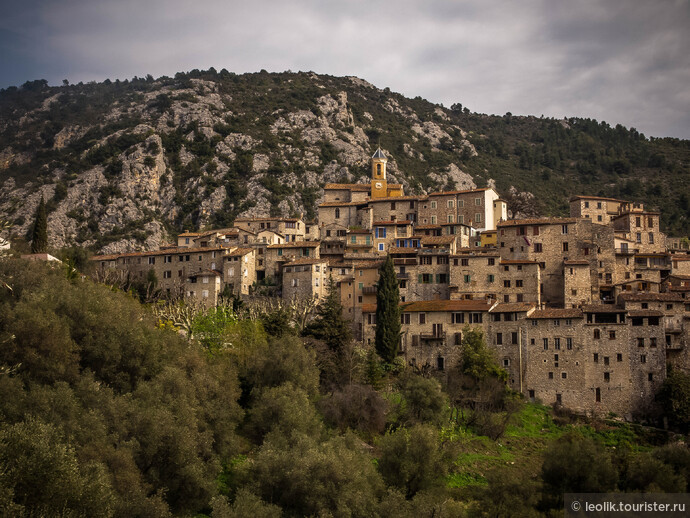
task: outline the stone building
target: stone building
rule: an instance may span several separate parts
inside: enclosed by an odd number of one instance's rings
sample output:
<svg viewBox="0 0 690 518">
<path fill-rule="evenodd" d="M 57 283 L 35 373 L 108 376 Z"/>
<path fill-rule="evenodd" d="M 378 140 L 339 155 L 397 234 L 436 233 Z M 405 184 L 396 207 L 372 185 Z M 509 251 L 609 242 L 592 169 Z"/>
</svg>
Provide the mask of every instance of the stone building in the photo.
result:
<svg viewBox="0 0 690 518">
<path fill-rule="evenodd" d="M 250 288 L 254 285 L 257 280 L 256 260 L 257 250 L 253 248 L 236 248 L 224 256 L 223 274 L 224 276 L 224 285 L 228 287 L 229 291 L 235 295 L 246 295 L 250 293 Z"/>
<path fill-rule="evenodd" d="M 300 299 L 309 299 L 314 298 L 320 300 L 327 294 L 328 274 L 328 262 L 322 258 L 303 258 L 294 260 L 283 265 L 282 278 L 282 298 L 287 300 Z"/>
</svg>

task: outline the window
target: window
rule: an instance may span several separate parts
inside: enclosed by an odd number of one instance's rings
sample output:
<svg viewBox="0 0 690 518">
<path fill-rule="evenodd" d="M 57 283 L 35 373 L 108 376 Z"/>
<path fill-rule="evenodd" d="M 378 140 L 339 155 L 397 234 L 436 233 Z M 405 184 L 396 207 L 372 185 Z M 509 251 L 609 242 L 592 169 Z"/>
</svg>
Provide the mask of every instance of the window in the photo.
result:
<svg viewBox="0 0 690 518">
<path fill-rule="evenodd" d="M 431 218 L 431 224 L 434 225 L 437 223 L 437 219 L 435 215 L 432 215 Z"/>
<path fill-rule="evenodd" d="M 454 215 L 450 214 L 448 215 L 447 216 L 447 223 L 454 223 Z"/>
<path fill-rule="evenodd" d="M 554 379 L 554 375 L 553 372 L 549 372 L 548 375 L 548 379 Z"/>
<path fill-rule="evenodd" d="M 567 337 L 566 340 L 566 349 L 568 350 L 572 350 L 573 346 L 573 340 L 571 337 Z"/>
<path fill-rule="evenodd" d="M 495 279 L 495 276 L 492 274 L 488 274 L 487 278 L 487 282 L 489 283 L 493 283 Z"/>
<path fill-rule="evenodd" d="M 511 281 L 509 280 L 504 280 L 504 287 L 509 288 L 511 287 Z"/>
<path fill-rule="evenodd" d="M 604 380 L 605 382 L 609 382 L 610 380 L 610 373 L 608 372 L 604 372 L 604 376 L 603 374 Z"/>
<path fill-rule="evenodd" d="M 448 200 L 447 203 L 447 207 L 450 208 L 454 208 L 454 200 Z"/>
<path fill-rule="evenodd" d="M 534 246 L 534 252 L 537 253 L 542 253 L 543 249 L 542 247 L 542 243 L 535 243 Z"/>
<path fill-rule="evenodd" d="M 164 271 L 163 278 L 171 278 L 171 273 L 173 272 L 169 271 Z"/>
<path fill-rule="evenodd" d="M 653 375 L 654 374 L 650 372 L 649 374 L 648 372 L 648 381 L 652 381 L 654 380 Z"/>
<path fill-rule="evenodd" d="M 555 339 L 554 337 L 554 347 L 556 350 L 560 350 L 560 338 L 556 337 Z"/>
<path fill-rule="evenodd" d="M 514 345 L 518 344 L 518 333 L 516 332 L 512 332 L 511 335 L 511 343 Z"/>
<path fill-rule="evenodd" d="M 476 223 L 481 223 L 482 221 L 482 214 L 480 213 L 476 213 L 474 218 Z"/>
<path fill-rule="evenodd" d="M 610 361 L 609 357 L 605 356 L 607 357 L 604 357 L 604 365 L 608 366 Z"/>
<path fill-rule="evenodd" d="M 380 251 L 384 251 L 384 243 L 379 243 L 378 246 L 378 250 Z"/>
<path fill-rule="evenodd" d="M 482 199 L 480 198 L 475 198 L 475 205 L 477 206 L 481 206 L 482 204 Z"/>
<path fill-rule="evenodd" d="M 401 324 L 408 325 L 411 323 L 410 313 L 402 313 L 401 316 Z"/>
<path fill-rule="evenodd" d="M 502 345 L 502 333 L 497 333 L 496 336 L 496 344 L 498 345 Z"/>
<path fill-rule="evenodd" d="M 654 244 L 654 235 L 651 231 L 648 235 L 648 240 L 649 244 Z"/>
<path fill-rule="evenodd" d="M 609 333 L 609 340 L 614 340 L 616 339 L 616 335 L 614 330 L 610 330 Z"/>
<path fill-rule="evenodd" d="M 469 274 L 465 274 L 463 277 L 465 283 L 470 283 L 471 281 L 471 276 Z"/>
<path fill-rule="evenodd" d="M 543 346 L 544 350 L 548 350 L 548 338 L 543 338 Z"/>
<path fill-rule="evenodd" d="M 149 257 L 148 260 L 148 264 L 152 265 L 155 264 L 155 257 Z"/>
<path fill-rule="evenodd" d="M 424 313 L 419 313 L 419 318 L 418 316 L 419 324 L 422 325 L 426 323 L 426 314 Z"/>
<path fill-rule="evenodd" d="M 584 208 L 589 208 L 589 203 L 590 202 L 586 201 L 584 203 Z"/>
<path fill-rule="evenodd" d="M 464 324 L 465 322 L 465 315 L 466 314 L 458 312 L 460 313 L 451 313 L 451 323 L 454 324 Z"/>
<path fill-rule="evenodd" d="M 503 361 L 503 367 L 509 367 L 510 365 L 510 359 L 508 358 L 504 358 Z"/>
<path fill-rule="evenodd" d="M 599 357 L 598 353 L 594 353 L 593 356 L 593 361 L 594 363 L 598 363 Z"/>
<path fill-rule="evenodd" d="M 645 362 L 646 364 L 646 355 L 642 354 L 641 356 L 640 354 L 640 363 L 644 364 Z"/>
<path fill-rule="evenodd" d="M 566 372 L 562 372 L 561 376 L 563 380 L 564 379 L 567 379 L 567 374 Z M 558 394 L 559 400 L 560 398 L 560 394 Z M 560 403 L 560 400 L 559 401 Z"/>
<path fill-rule="evenodd" d="M 568 234 L 568 225 L 562 225 L 562 234 Z"/>
<path fill-rule="evenodd" d="M 563 242 L 562 247 L 563 252 L 568 252 L 568 242 Z"/>
<path fill-rule="evenodd" d="M 516 287 L 520 288 L 523 287 L 523 280 L 516 280 Z"/>
<path fill-rule="evenodd" d="M 640 347 L 644 347 L 644 338 L 637 337 L 637 346 Z"/>
<path fill-rule="evenodd" d="M 431 209 L 436 209 L 437 207 L 437 203 L 436 201 L 432 201 L 431 204 Z"/>
</svg>

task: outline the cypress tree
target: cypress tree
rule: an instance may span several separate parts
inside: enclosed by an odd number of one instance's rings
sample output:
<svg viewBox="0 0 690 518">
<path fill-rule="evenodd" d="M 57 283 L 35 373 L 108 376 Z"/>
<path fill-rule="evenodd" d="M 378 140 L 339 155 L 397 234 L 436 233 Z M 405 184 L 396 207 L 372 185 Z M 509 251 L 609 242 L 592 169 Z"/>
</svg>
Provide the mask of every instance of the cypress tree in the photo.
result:
<svg viewBox="0 0 690 518">
<path fill-rule="evenodd" d="M 35 254 L 40 253 L 46 253 L 48 244 L 47 223 L 47 216 L 45 202 L 42 196 L 35 214 L 35 219 L 32 233 L 31 252 Z"/>
<path fill-rule="evenodd" d="M 339 293 L 336 283 L 330 275 L 327 288 L 327 295 L 317 308 L 317 315 L 313 322 L 305 328 L 303 334 L 312 336 L 325 342 L 331 350 L 338 351 L 342 350 L 343 346 L 352 339 L 352 332 L 349 324 L 343 317 L 343 308 L 339 298 Z"/>
<path fill-rule="evenodd" d="M 376 328 L 375 343 L 376 351 L 383 360 L 389 363 L 393 362 L 398 355 L 400 346 L 401 326 L 399 299 L 399 287 L 391 256 L 389 254 L 380 270 L 377 288 Z"/>
</svg>

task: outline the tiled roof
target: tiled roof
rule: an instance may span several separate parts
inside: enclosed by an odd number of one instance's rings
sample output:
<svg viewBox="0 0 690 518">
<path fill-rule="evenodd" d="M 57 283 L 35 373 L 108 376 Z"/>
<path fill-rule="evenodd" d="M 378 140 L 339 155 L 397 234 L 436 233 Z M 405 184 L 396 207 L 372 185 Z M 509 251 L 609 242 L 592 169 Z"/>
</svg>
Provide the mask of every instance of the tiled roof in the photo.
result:
<svg viewBox="0 0 690 518">
<path fill-rule="evenodd" d="M 630 202 L 623 200 L 611 198 L 602 197 L 594 196 L 588 196 L 583 195 L 579 196 L 575 196 L 571 198 L 570 199 L 571 202 L 577 200 L 593 200 L 610 201 L 622 203 L 630 203 Z"/>
<path fill-rule="evenodd" d="M 109 255 L 104 255 L 92 256 L 91 259 L 93 261 L 110 261 L 115 260 L 120 256 L 117 254 L 107 254 Z"/>
<path fill-rule="evenodd" d="M 583 318 L 583 314 L 580 309 L 572 308 L 563 309 L 561 308 L 551 308 L 547 309 L 537 310 L 532 313 L 529 318 L 534 319 L 551 319 L 566 318 L 570 319 L 575 318 Z"/>
<path fill-rule="evenodd" d="M 320 246 L 320 241 L 299 241 L 297 242 L 293 242 L 281 244 L 270 245 L 266 248 L 270 249 L 287 248 L 316 248 Z"/>
<path fill-rule="evenodd" d="M 480 188 L 478 189 L 466 190 L 446 191 L 430 193 L 428 196 L 441 196 L 454 195 L 472 193 L 478 192 L 476 193 L 483 192 L 489 190 L 489 188 Z"/>
<path fill-rule="evenodd" d="M 621 299 L 627 302 L 642 302 L 655 301 L 662 302 L 683 301 L 682 297 L 679 295 L 668 293 L 643 293 L 627 294 L 620 294 Z"/>
<path fill-rule="evenodd" d="M 527 312 L 532 309 L 536 307 L 536 303 L 530 303 L 526 302 L 518 303 L 500 303 L 491 308 L 490 313 L 515 312 Z"/>
<path fill-rule="evenodd" d="M 591 305 L 584 305 L 582 308 L 583 311 L 587 313 L 622 313 L 627 310 L 616 307 L 612 305 L 602 304 L 593 304 Z"/>
<path fill-rule="evenodd" d="M 304 265 L 313 264 L 329 263 L 325 258 L 321 258 L 300 258 L 302 259 L 297 259 L 288 263 L 286 263 L 282 266 Z"/>
<path fill-rule="evenodd" d="M 179 248 L 142 252 L 133 252 L 118 254 L 112 254 L 106 257 L 124 258 L 125 257 L 146 257 L 151 256 L 174 255 L 187 255 L 206 252 L 221 251 L 225 251 L 230 250 L 226 247 L 203 247 L 193 248 L 179 247 Z M 93 256 L 91 260 L 103 260 L 98 256 Z"/>
<path fill-rule="evenodd" d="M 656 310 L 629 310 L 628 313 L 629 317 L 660 317 L 664 316 L 663 312 Z"/>
<path fill-rule="evenodd" d="M 455 236 L 449 235 L 451 236 L 422 236 L 422 245 L 447 245 L 455 242 Z"/>
<path fill-rule="evenodd" d="M 184 232 L 180 234 L 179 233 L 178 237 L 194 237 L 200 235 L 200 233 L 198 232 Z"/>
<path fill-rule="evenodd" d="M 324 190 L 345 190 L 358 191 L 369 192 L 371 188 L 370 184 L 345 184 L 333 183 L 329 183 L 324 186 Z"/>
<path fill-rule="evenodd" d="M 348 233 L 353 234 L 371 234 L 372 232 L 372 230 L 368 229 L 348 229 Z"/>
<path fill-rule="evenodd" d="M 566 224 L 577 223 L 579 218 L 529 218 L 531 219 L 509 220 L 499 222 L 497 226 L 500 227 L 507 227 L 529 225 L 547 225 Z"/>
<path fill-rule="evenodd" d="M 680 256 L 676 254 L 673 254 L 669 257 L 674 261 L 690 261 L 690 255 L 684 255 Z"/>
<path fill-rule="evenodd" d="M 402 312 L 450 312 L 454 311 L 458 312 L 467 311 L 488 311 L 492 306 L 484 301 L 472 300 L 428 300 L 426 301 L 419 301 L 402 303 L 400 306 Z M 376 311 L 376 304 L 363 304 L 362 309 L 363 313 L 372 313 Z"/>
<path fill-rule="evenodd" d="M 255 250 L 252 248 L 238 248 L 234 250 L 227 254 L 227 256 L 231 257 L 238 256 L 243 256 L 253 252 Z"/>
</svg>

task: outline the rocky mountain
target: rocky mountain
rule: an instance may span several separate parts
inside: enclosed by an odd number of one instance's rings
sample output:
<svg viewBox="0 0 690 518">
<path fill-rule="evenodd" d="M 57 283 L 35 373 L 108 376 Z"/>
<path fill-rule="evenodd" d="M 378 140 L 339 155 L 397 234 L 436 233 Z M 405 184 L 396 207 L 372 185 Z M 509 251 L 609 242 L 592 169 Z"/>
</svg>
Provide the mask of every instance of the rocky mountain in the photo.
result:
<svg viewBox="0 0 690 518">
<path fill-rule="evenodd" d="M 457 102 L 449 109 L 420 98 L 409 99 L 355 77 L 336 77 L 301 72 L 236 74 L 212 69 L 167 77 L 49 87 L 44 79 L 0 91 L 0 218 L 12 221 L 14 234 L 26 235 L 42 195 L 49 209 L 49 231 L 54 248 L 76 244 L 106 253 L 159 247 L 181 230 L 230 225 L 235 217 L 262 214 L 297 215 L 313 219 L 326 182 L 367 182 L 371 152 L 379 145 L 388 156 L 390 180 L 403 184 L 408 194 L 495 185 L 517 214 L 565 214 L 569 195 L 590 194 L 631 198 L 663 210 L 665 229 L 671 233 L 687 233 L 690 210 L 690 148 L 688 140 L 648 138 L 634 130 L 586 119 L 557 120 L 544 118 L 474 114 Z"/>
</svg>

